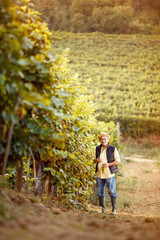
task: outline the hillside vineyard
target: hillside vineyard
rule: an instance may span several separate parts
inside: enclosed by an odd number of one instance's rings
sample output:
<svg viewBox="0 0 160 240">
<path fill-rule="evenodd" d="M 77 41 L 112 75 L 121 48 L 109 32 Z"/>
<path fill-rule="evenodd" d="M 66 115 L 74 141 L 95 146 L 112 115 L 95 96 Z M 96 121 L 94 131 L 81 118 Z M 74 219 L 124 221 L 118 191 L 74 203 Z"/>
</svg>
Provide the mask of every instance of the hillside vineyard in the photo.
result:
<svg viewBox="0 0 160 240">
<path fill-rule="evenodd" d="M 57 53 L 62 53 L 62 50 L 68 47 L 70 48 L 70 52 L 69 56 L 70 62 L 70 67 L 74 72 L 79 74 L 79 78 L 83 82 L 89 78 L 91 79 L 88 85 L 88 93 L 93 94 L 98 105 L 98 112 L 100 120 L 108 121 L 112 120 L 116 121 L 125 122 L 129 120 L 144 121 L 150 122 L 151 127 L 155 126 L 155 132 L 159 124 L 160 106 L 160 55 L 159 51 L 160 47 L 160 41 L 158 36 L 134 35 L 111 35 L 100 33 L 93 33 L 81 34 L 58 32 L 53 32 L 53 50 Z"/>
</svg>

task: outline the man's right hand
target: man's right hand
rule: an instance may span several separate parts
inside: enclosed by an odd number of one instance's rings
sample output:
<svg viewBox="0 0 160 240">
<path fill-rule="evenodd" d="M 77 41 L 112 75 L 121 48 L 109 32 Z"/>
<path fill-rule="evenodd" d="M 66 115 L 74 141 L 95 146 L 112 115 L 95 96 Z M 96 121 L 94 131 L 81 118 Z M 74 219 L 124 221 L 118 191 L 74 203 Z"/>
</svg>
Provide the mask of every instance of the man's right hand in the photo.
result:
<svg viewBox="0 0 160 240">
<path fill-rule="evenodd" d="M 101 163 L 103 161 L 99 158 L 96 159 L 98 163 Z"/>
</svg>

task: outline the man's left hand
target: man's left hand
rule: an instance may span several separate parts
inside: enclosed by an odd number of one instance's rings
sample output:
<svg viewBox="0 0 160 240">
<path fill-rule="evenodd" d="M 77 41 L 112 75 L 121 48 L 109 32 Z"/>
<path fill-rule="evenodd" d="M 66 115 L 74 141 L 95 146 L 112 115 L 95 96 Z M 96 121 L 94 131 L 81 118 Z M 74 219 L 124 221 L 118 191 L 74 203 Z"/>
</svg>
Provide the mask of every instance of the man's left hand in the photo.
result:
<svg viewBox="0 0 160 240">
<path fill-rule="evenodd" d="M 102 167 L 107 168 L 108 167 L 108 163 L 104 163 L 103 162 Z"/>
</svg>

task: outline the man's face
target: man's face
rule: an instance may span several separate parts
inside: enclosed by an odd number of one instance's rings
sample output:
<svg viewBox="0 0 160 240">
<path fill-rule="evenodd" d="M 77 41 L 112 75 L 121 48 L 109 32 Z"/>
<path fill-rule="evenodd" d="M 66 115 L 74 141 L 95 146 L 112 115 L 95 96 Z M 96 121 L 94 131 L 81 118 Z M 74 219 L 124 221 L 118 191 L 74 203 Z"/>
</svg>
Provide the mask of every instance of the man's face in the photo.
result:
<svg viewBox="0 0 160 240">
<path fill-rule="evenodd" d="M 108 137 L 102 137 L 100 140 L 102 145 L 105 147 L 108 145 L 109 139 Z"/>
</svg>

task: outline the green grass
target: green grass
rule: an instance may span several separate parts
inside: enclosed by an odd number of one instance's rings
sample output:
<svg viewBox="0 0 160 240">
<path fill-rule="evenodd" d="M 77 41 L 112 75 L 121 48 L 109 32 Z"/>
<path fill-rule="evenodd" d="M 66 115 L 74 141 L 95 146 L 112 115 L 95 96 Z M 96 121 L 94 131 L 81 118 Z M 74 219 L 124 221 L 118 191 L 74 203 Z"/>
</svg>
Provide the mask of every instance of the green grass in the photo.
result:
<svg viewBox="0 0 160 240">
<path fill-rule="evenodd" d="M 150 169 L 144 169 L 143 172 L 146 173 L 150 173 L 154 170 Z"/>
<path fill-rule="evenodd" d="M 128 156 L 135 155 L 139 155 L 143 157 L 141 158 L 147 158 L 155 160 L 160 161 L 160 148 L 152 145 L 153 146 L 148 147 L 148 148 L 144 146 L 140 145 L 126 145 L 123 150 L 123 155 Z"/>
<path fill-rule="evenodd" d="M 123 205 L 124 208 L 129 207 L 131 206 L 131 202 L 129 201 L 125 201 L 124 200 Z"/>
</svg>

